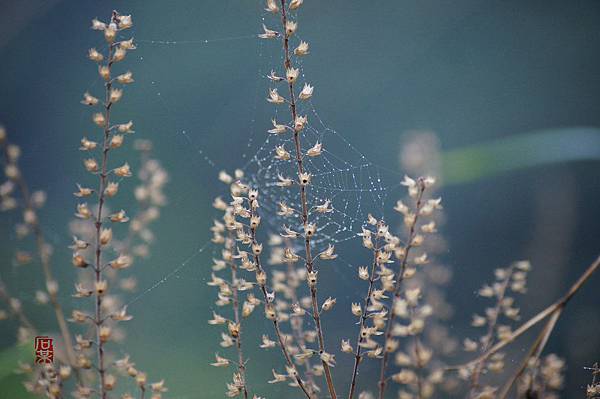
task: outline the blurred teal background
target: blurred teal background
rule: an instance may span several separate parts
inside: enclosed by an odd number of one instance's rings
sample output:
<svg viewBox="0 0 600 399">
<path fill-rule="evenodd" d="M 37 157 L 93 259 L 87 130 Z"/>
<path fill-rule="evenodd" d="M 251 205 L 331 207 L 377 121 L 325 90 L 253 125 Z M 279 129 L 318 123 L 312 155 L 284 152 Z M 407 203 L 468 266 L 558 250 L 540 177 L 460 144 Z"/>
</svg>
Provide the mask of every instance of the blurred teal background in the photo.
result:
<svg viewBox="0 0 600 399">
<path fill-rule="evenodd" d="M 449 180 L 442 194 L 448 220 L 443 230 L 450 247 L 443 260 L 453 266 L 454 278 L 448 294 L 457 311 L 452 327 L 458 334 L 464 332 L 471 314 L 484 306 L 474 293 L 482 282 L 491 278 L 493 269 L 517 259 L 530 258 L 534 267 L 522 313 L 530 315 L 560 295 L 600 250 L 600 171 L 598 135 L 600 124 L 600 2 L 594 1 L 456 1 L 452 2 L 306 1 L 299 18 L 299 35 L 311 43 L 311 55 L 303 62 L 309 81 L 315 84 L 314 104 L 325 124 L 341 134 L 371 161 L 401 174 L 398 158 L 402 133 L 416 128 L 437 132 L 451 171 L 455 161 L 472 173 Z M 157 238 L 151 259 L 134 266 L 141 290 L 154 284 L 196 253 L 209 236 L 208 229 L 214 214 L 209 204 L 222 188 L 215 179 L 218 170 L 238 168 L 264 140 L 272 112 L 263 102 L 269 84 L 263 77 L 281 58 L 276 46 L 259 42 L 255 37 L 265 16 L 262 1 L 158 1 L 26 0 L 0 2 L 0 121 L 23 150 L 22 166 L 31 186 L 47 190 L 49 199 L 41 217 L 50 241 L 55 245 L 54 266 L 62 288 L 62 301 L 68 309 L 74 304 L 69 295 L 73 273 L 70 263 L 68 223 L 75 209 L 74 182 L 86 182 L 77 146 L 82 135 L 93 135 L 89 111 L 79 104 L 82 92 L 102 89 L 94 65 L 86 59 L 87 48 L 103 44 L 99 35 L 89 29 L 91 17 L 107 19 L 113 7 L 133 17 L 138 49 L 127 57 L 126 67 L 134 72 L 136 83 L 127 89 L 116 111 L 117 118 L 135 120 L 137 137 L 152 139 L 156 155 L 172 177 L 166 191 L 170 201 L 154 228 Z M 221 397 L 229 373 L 208 366 L 218 343 L 218 332 L 206 326 L 214 295 L 206 285 L 212 252 L 206 250 L 129 307 L 135 318 L 127 326 L 127 351 L 152 380 L 165 378 L 170 390 L 167 397 L 179 399 Z M 569 306 L 548 346 L 568 361 L 565 397 L 580 397 L 590 375 L 583 368 L 600 359 L 600 277 L 595 276 Z M 55 329 L 51 313 L 33 304 L 32 295 L 43 284 L 37 263 L 21 268 L 13 266 L 16 215 L 2 214 L 0 228 L 0 274 L 23 299 L 26 307 L 46 330 Z M 290 389 L 265 384 L 271 367 L 250 370 L 253 387 L 271 397 L 289 397 Z M 14 344 L 14 323 L 0 323 L 1 348 L 6 350 Z M 347 312 L 339 308 L 340 320 L 330 319 L 332 345 L 337 346 Z M 534 154 L 509 145 L 522 136 L 533 140 Z M 342 278 L 339 295 L 358 289 L 354 278 Z M 476 152 L 476 162 L 467 165 L 469 151 L 493 143 L 491 152 Z M 250 349 L 250 364 L 276 361 Z M 551 153 L 557 156 L 539 163 L 530 160 Z M 339 375 L 350 367 L 340 356 Z M 387 211 L 400 193 L 391 191 Z M 7 379 L 0 381 L 0 394 L 9 388 Z M 354 273 L 340 265 L 332 273 Z M 506 152 L 493 156 L 499 145 Z M 549 136 L 562 131 L 558 141 Z"/>
</svg>

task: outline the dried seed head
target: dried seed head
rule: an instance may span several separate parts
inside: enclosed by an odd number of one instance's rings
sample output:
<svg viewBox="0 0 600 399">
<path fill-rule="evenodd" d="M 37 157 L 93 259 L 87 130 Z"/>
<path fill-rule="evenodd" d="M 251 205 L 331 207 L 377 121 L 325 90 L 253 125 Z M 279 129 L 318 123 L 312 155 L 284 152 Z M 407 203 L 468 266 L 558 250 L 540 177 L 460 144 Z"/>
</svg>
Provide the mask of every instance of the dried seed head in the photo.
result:
<svg viewBox="0 0 600 399">
<path fill-rule="evenodd" d="M 307 122 L 307 116 L 302 116 L 298 115 L 300 116 L 296 116 L 294 123 L 294 128 L 296 132 L 303 130 Z"/>
<path fill-rule="evenodd" d="M 109 100 L 111 103 L 115 103 L 119 101 L 122 97 L 123 93 L 123 90 L 116 88 L 112 88 L 110 91 L 109 96 Z"/>
<path fill-rule="evenodd" d="M 131 170 L 129 165 L 128 163 L 124 163 L 123 165 L 114 169 L 113 171 L 115 174 L 116 175 L 120 177 L 128 177 L 132 176 Z"/>
<path fill-rule="evenodd" d="M 98 68 L 98 72 L 102 79 L 106 80 L 104 81 L 109 81 L 111 77 L 111 73 L 110 68 L 109 68 L 106 66 L 99 66 Z"/>
<path fill-rule="evenodd" d="M 354 351 L 351 345 L 350 346 L 350 342 L 351 341 L 342 339 L 341 344 L 341 351 L 347 353 L 353 353 Z"/>
<path fill-rule="evenodd" d="M 91 158 L 84 160 L 84 165 L 87 171 L 93 173 L 97 172 L 99 167 L 97 162 L 95 159 Z"/>
<path fill-rule="evenodd" d="M 365 280 L 369 280 L 369 273 L 367 267 L 359 267 L 358 270 L 358 275 L 360 279 Z"/>
<path fill-rule="evenodd" d="M 130 38 L 132 39 L 122 41 L 120 42 L 119 47 L 125 50 L 134 50 L 136 49 L 136 45 L 133 42 L 133 38 Z"/>
<path fill-rule="evenodd" d="M 110 228 L 103 228 L 102 230 L 101 228 L 100 239 L 100 244 L 102 245 L 106 245 L 110 243 L 113 237 L 112 229 Z"/>
<path fill-rule="evenodd" d="M 315 234 L 316 230 L 316 224 L 312 223 L 309 223 L 304 226 L 305 236 L 307 237 L 311 237 Z"/>
<path fill-rule="evenodd" d="M 89 369 L 92 367 L 92 363 L 90 359 L 88 358 L 83 354 L 79 354 L 77 358 L 77 364 L 79 368 L 84 369 Z M 89 396 L 90 395 L 86 396 L 89 397 Z"/>
<path fill-rule="evenodd" d="M 286 71 L 286 78 L 289 84 L 290 83 L 294 83 L 297 79 L 299 75 L 299 69 L 295 68 L 291 67 L 293 68 L 288 68 Z"/>
<path fill-rule="evenodd" d="M 256 229 L 259 225 L 261 220 L 260 216 L 256 215 L 255 215 L 251 217 L 250 222 L 250 226 L 251 228 Z"/>
<path fill-rule="evenodd" d="M 252 250 L 254 255 L 260 255 L 262 252 L 262 248 L 263 248 L 262 244 L 256 243 L 255 242 L 252 246 Z"/>
<path fill-rule="evenodd" d="M 266 273 L 263 271 L 257 271 L 256 276 L 256 280 L 258 285 L 261 286 L 261 287 L 266 285 L 267 279 Z"/>
<path fill-rule="evenodd" d="M 277 37 L 278 37 L 279 33 L 273 30 L 269 29 L 263 24 L 262 26 L 263 28 L 263 33 L 259 34 L 258 37 L 262 39 L 273 39 Z"/>
<path fill-rule="evenodd" d="M 282 146 L 276 146 L 275 149 L 275 158 L 281 160 L 286 161 L 290 159 L 291 159 L 291 157 L 290 153 L 285 150 L 284 145 L 280 145 Z"/>
<path fill-rule="evenodd" d="M 145 373 L 139 372 L 135 375 L 136 383 L 140 386 L 144 386 L 147 382 L 147 377 Z M 227 366 L 229 363 L 229 361 L 227 361 Z"/>
<path fill-rule="evenodd" d="M 109 197 L 114 197 L 117 193 L 118 192 L 119 184 L 118 182 L 109 182 L 106 187 L 104 194 Z"/>
<path fill-rule="evenodd" d="M 109 216 L 109 217 L 112 222 L 119 223 L 124 223 L 129 221 L 129 219 L 127 216 L 125 211 L 124 210 L 120 210 L 120 211 L 116 213 Z"/>
<path fill-rule="evenodd" d="M 88 266 L 88 263 L 82 255 L 77 253 L 74 253 L 72 258 L 72 262 L 74 266 L 81 268 L 84 268 Z"/>
<path fill-rule="evenodd" d="M 104 343 L 108 341 L 111 337 L 112 333 L 112 329 L 110 327 L 106 326 L 101 326 L 99 332 L 100 341 Z"/>
<path fill-rule="evenodd" d="M 303 41 L 301 41 L 294 51 L 294 54 L 298 56 L 303 56 L 309 54 L 309 45 L 307 42 Z"/>
<path fill-rule="evenodd" d="M 69 378 L 71 374 L 72 370 L 72 369 L 70 366 L 66 365 L 61 365 L 59 368 L 59 375 L 63 381 Z"/>
<path fill-rule="evenodd" d="M 268 133 L 275 134 L 282 134 L 286 132 L 286 126 L 281 124 L 278 124 L 276 120 L 274 119 L 272 119 L 273 128 L 268 130 Z"/>
<path fill-rule="evenodd" d="M 304 0 L 291 0 L 289 4 L 289 8 L 292 10 L 296 10 L 297 9 L 302 5 Z"/>
<path fill-rule="evenodd" d="M 46 288 L 48 292 L 51 296 L 53 296 L 57 294 L 59 289 L 59 286 L 56 280 L 47 280 L 46 284 Z"/>
<path fill-rule="evenodd" d="M 117 129 L 119 133 L 134 133 L 133 128 L 133 123 L 134 122 L 130 121 L 128 123 L 122 124 L 117 125 Z"/>
<path fill-rule="evenodd" d="M 116 321 L 128 321 L 132 319 L 133 318 L 132 316 L 127 314 L 127 307 L 125 306 L 115 313 L 111 314 L 111 318 Z"/>
<path fill-rule="evenodd" d="M 103 59 L 104 58 L 102 54 L 101 54 L 94 48 L 90 48 L 88 51 L 88 58 L 93 61 L 96 62 L 101 62 Z"/>
<path fill-rule="evenodd" d="M 297 23 L 293 21 L 289 20 L 287 20 L 285 27 L 286 34 L 288 37 L 292 35 L 296 32 L 297 28 Z"/>
<path fill-rule="evenodd" d="M 328 311 L 332 309 L 336 302 L 336 299 L 334 298 L 329 297 L 323 302 L 322 306 L 322 310 L 324 311 Z"/>
<path fill-rule="evenodd" d="M 266 2 L 266 6 L 265 10 L 272 13 L 276 13 L 279 12 L 279 8 L 275 0 L 267 0 Z"/>
<path fill-rule="evenodd" d="M 80 198 L 90 196 L 93 192 L 94 191 L 90 188 L 86 188 L 81 186 L 82 185 L 77 184 L 78 190 L 77 192 L 73 193 L 75 196 Z"/>
<path fill-rule="evenodd" d="M 410 306 L 416 306 L 418 302 L 418 300 L 421 294 L 421 291 L 419 287 L 415 287 L 417 288 L 408 289 L 406 290 L 405 295 L 407 301 Z"/>
<path fill-rule="evenodd" d="M 126 73 L 119 75 L 116 78 L 117 81 L 122 84 L 130 84 L 134 82 L 133 76 L 132 72 L 128 71 Z"/>
<path fill-rule="evenodd" d="M 87 105 L 93 106 L 97 105 L 99 100 L 98 99 L 87 92 L 85 92 L 83 96 L 83 98 L 81 102 L 82 104 Z"/>
<path fill-rule="evenodd" d="M 117 28 L 115 24 L 111 22 L 104 30 L 104 35 L 105 39 L 108 43 L 112 43 L 115 40 L 116 36 Z"/>
<path fill-rule="evenodd" d="M 132 18 L 131 15 L 119 15 L 118 18 L 118 26 L 120 30 L 124 30 L 132 27 L 133 26 L 132 22 Z"/>
<path fill-rule="evenodd" d="M 75 308 L 72 312 L 72 318 L 71 320 L 78 323 L 83 323 L 87 321 L 88 319 L 88 315 L 85 313 L 76 309 Z"/>
<path fill-rule="evenodd" d="M 83 151 L 88 151 L 93 150 L 97 147 L 97 143 L 93 141 L 88 140 L 85 136 L 81 140 L 81 146 L 79 149 Z"/>
<path fill-rule="evenodd" d="M 272 303 L 270 303 L 265 306 L 265 317 L 270 320 L 272 321 L 276 321 L 277 319 L 277 313 L 275 307 Z"/>
<path fill-rule="evenodd" d="M 315 287 L 317 283 L 317 276 L 318 272 L 316 271 L 311 271 L 307 273 L 307 281 L 309 286 L 311 287 Z"/>
<path fill-rule="evenodd" d="M 334 253 L 335 249 L 334 245 L 328 244 L 328 248 L 319 255 L 319 258 L 325 260 L 333 260 L 337 258 L 337 254 Z"/>
<path fill-rule="evenodd" d="M 94 284 L 96 294 L 100 296 L 104 295 L 106 293 L 107 289 L 107 281 L 105 280 L 102 280 L 95 282 L 95 286 Z"/>
<path fill-rule="evenodd" d="M 304 172 L 299 175 L 299 181 L 302 186 L 306 186 L 306 185 L 310 184 L 311 178 L 311 174 L 307 173 L 309 172 Z"/>
<path fill-rule="evenodd" d="M 283 97 L 279 94 L 277 89 L 270 89 L 269 92 L 269 96 L 267 99 L 268 102 L 275 104 L 283 104 L 285 101 L 284 97 Z"/>
<path fill-rule="evenodd" d="M 111 268 L 116 269 L 123 269 L 128 267 L 131 266 L 133 260 L 131 256 L 123 254 L 122 254 L 118 256 L 118 258 L 110 262 L 110 264 Z"/>
<path fill-rule="evenodd" d="M 303 88 L 299 94 L 299 99 L 306 101 L 312 97 L 314 89 L 315 88 L 307 83 L 305 83 L 303 87 Z"/>
<path fill-rule="evenodd" d="M 310 157 L 316 157 L 321 155 L 322 149 L 322 144 L 318 142 L 316 142 L 315 145 L 308 150 L 307 151 L 306 155 Z"/>
<path fill-rule="evenodd" d="M 116 384 L 116 378 L 114 375 L 110 374 L 105 374 L 104 379 L 104 388 L 109 391 L 113 390 Z"/>
<path fill-rule="evenodd" d="M 239 337 L 240 329 L 240 324 L 238 323 L 229 322 L 228 325 L 228 330 L 231 337 L 235 338 Z"/>
</svg>

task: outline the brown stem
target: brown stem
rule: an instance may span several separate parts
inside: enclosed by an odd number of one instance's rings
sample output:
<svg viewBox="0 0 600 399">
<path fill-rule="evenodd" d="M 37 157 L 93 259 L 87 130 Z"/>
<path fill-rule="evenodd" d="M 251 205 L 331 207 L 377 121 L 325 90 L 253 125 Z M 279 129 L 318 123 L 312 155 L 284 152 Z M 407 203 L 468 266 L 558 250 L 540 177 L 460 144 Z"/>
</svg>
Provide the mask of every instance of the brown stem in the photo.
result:
<svg viewBox="0 0 600 399">
<path fill-rule="evenodd" d="M 422 391 L 423 393 L 423 380 L 422 371 L 424 366 L 421 362 L 421 343 L 420 339 L 419 334 L 414 334 L 414 341 L 415 349 L 414 347 L 416 361 L 415 370 L 417 386 L 417 399 L 423 399 Z M 411 309 L 411 313 L 414 317 L 414 309 Z"/>
<path fill-rule="evenodd" d="M 303 335 L 304 333 L 301 323 L 300 325 L 290 321 L 290 324 L 294 338 L 301 349 L 306 349 L 306 343 Z M 313 376 L 311 363 L 309 358 L 304 361 L 305 368 L 306 370 L 305 375 L 308 382 L 308 387 L 309 393 L 313 394 L 313 389 L 316 385 Z M 296 287 L 290 287 L 290 298 L 293 303 L 300 303 L 296 292 Z M 287 272 L 290 277 L 294 271 L 293 263 L 287 261 Z M 289 240 L 286 240 L 286 244 L 289 248 Z"/>
<path fill-rule="evenodd" d="M 281 332 L 278 320 L 275 317 L 272 321 L 279 345 L 285 359 L 287 366 L 295 371 L 295 379 L 298 385 L 308 399 L 312 399 L 311 394 L 302 380 L 298 371 L 287 348 Z M 254 254 L 253 257 L 257 271 L 261 273 L 265 273 L 261 263 L 260 255 Z M 267 307 L 268 301 L 267 291 L 265 285 L 259 285 L 263 296 L 265 308 Z M 252 243 L 252 245 L 257 245 L 258 243 L 256 239 L 256 228 L 250 228 Z M 251 204 L 251 214 L 250 219 L 256 213 Z"/>
<path fill-rule="evenodd" d="M 232 304 L 234 316 L 234 321 L 238 327 L 238 334 L 236 338 L 236 347 L 238 355 L 238 370 L 244 383 L 243 388 L 243 394 L 245 399 L 248 399 L 248 391 L 246 381 L 246 370 L 242 347 L 242 331 L 241 320 L 239 312 L 239 292 L 237 284 L 237 266 L 235 262 L 231 260 L 230 264 L 231 272 L 232 294 L 233 303 Z M 233 239 L 231 231 L 230 233 L 229 231 L 230 239 Z"/>
<path fill-rule="evenodd" d="M 58 299 L 56 290 L 49 289 L 50 284 L 56 283 L 53 277 L 51 265 L 46 242 L 37 214 L 32 224 L 36 244 L 36 248 L 43 271 L 50 302 L 54 310 L 56 319 L 64 342 L 67 361 L 74 369 L 79 382 L 81 382 L 79 370 L 76 368 L 75 353 L 73 348 L 71 335 L 64 314 L 62 307 Z M 24 208 L 34 212 L 34 207 L 29 188 L 22 174 L 20 172 L 15 181 L 21 194 Z M 3 141 L 2 148 L 6 159 L 8 162 L 8 147 L 6 141 Z"/>
<path fill-rule="evenodd" d="M 107 181 L 108 165 L 108 153 L 110 149 L 109 142 L 111 130 L 110 129 L 110 112 L 112 103 L 110 101 L 111 79 L 105 83 L 104 125 L 101 168 L 98 192 L 99 203 L 95 223 L 95 261 L 94 270 L 95 282 L 100 283 L 102 276 L 102 266 L 101 262 L 102 252 L 102 246 L 100 240 L 102 224 L 102 214 L 105 201 L 105 190 Z M 102 297 L 95 289 L 95 324 L 97 347 L 97 353 L 99 380 L 98 382 L 101 399 L 106 399 L 107 393 L 105 386 L 105 373 L 104 344 L 100 337 L 100 330 L 104 320 L 102 314 Z M 109 77 L 111 72 L 113 51 L 113 46 L 111 43 L 108 50 L 107 65 L 109 72 Z M 112 21 L 116 23 L 116 12 L 113 12 Z"/>
<path fill-rule="evenodd" d="M 316 286 L 310 286 L 313 318 L 315 323 L 318 338 L 319 350 L 320 354 L 325 352 L 324 336 L 321 324 L 317 292 Z M 287 21 L 286 0 L 281 0 L 281 17 L 283 36 L 284 64 L 286 70 L 292 67 L 289 48 L 289 38 L 286 28 Z M 300 132 L 294 129 L 295 160 L 296 160 L 298 176 L 304 173 L 301 148 Z M 332 399 L 336 399 L 337 395 L 335 389 L 329 364 L 321 359 L 329 393 Z M 299 183 L 300 191 L 300 196 L 302 207 L 302 221 L 305 226 L 308 224 L 308 205 L 306 189 L 305 185 Z M 292 119 L 292 124 L 296 120 L 297 114 L 295 97 L 293 83 L 288 81 L 289 96 L 290 95 L 289 103 Z M 313 272 L 313 260 L 311 250 L 310 237 L 305 237 L 305 249 L 306 261 L 305 265 L 308 272 Z"/>
<path fill-rule="evenodd" d="M 541 311 L 524 323 L 516 330 L 510 334 L 507 338 L 497 343 L 486 352 L 475 359 L 462 365 L 446 367 L 446 370 L 455 370 L 467 367 L 471 367 L 480 362 L 485 360 L 505 347 L 533 327 L 545 319 L 559 309 L 564 308 L 570 300 L 582 287 L 598 268 L 600 268 L 600 255 L 584 272 L 570 288 L 565 295 L 551 305 Z"/>
<path fill-rule="evenodd" d="M 364 299 L 364 310 L 360 318 L 358 336 L 356 342 L 355 357 L 348 399 L 352 399 L 355 392 L 358 373 L 359 366 L 362 359 L 361 350 L 362 349 L 360 345 L 363 340 L 361 333 L 365 325 L 367 317 L 368 317 L 367 310 L 370 304 L 372 291 L 373 292 L 375 275 L 377 263 L 377 253 L 379 249 L 378 244 L 378 238 L 373 249 L 373 259 L 369 276 L 369 283 L 367 293 Z"/>
<path fill-rule="evenodd" d="M 552 315 L 538 336 L 525 357 L 522 361 L 519 368 L 506 383 L 498 395 L 498 399 L 503 399 L 507 398 L 513 385 L 522 375 L 530 363 L 530 359 L 538 359 L 543 351 L 552 331 L 558 320 L 564 308 L 558 308 Z"/>
<path fill-rule="evenodd" d="M 405 253 L 400 265 L 398 276 L 394 290 L 394 294 L 390 308 L 390 315 L 387 324 L 385 336 L 386 341 L 390 339 L 394 322 L 396 316 L 394 312 L 395 303 L 400 299 L 400 292 L 410 252 L 413 247 L 413 241 L 415 237 L 417 223 L 419 218 L 419 215 L 422 204 L 422 200 L 425 188 L 423 182 L 419 179 L 419 191 L 417 195 L 415 217 L 409 228 L 408 240 Z M 383 399 L 384 397 L 387 380 L 385 375 L 389 359 L 389 352 L 385 350 L 381 363 L 379 381 L 378 383 L 379 389 L 378 399 Z"/>
<path fill-rule="evenodd" d="M 497 295 L 497 300 L 492 317 L 488 324 L 488 329 L 483 341 L 484 343 L 481 352 L 484 353 L 490 348 L 494 341 L 494 333 L 499 317 L 503 300 L 504 300 L 506 293 L 514 268 L 512 265 L 508 270 L 507 275 L 504 280 Z M 473 399 L 476 395 L 476 391 L 479 387 L 479 378 L 486 362 L 482 361 L 482 362 L 477 363 L 471 376 L 470 383 L 469 397 Z"/>
</svg>

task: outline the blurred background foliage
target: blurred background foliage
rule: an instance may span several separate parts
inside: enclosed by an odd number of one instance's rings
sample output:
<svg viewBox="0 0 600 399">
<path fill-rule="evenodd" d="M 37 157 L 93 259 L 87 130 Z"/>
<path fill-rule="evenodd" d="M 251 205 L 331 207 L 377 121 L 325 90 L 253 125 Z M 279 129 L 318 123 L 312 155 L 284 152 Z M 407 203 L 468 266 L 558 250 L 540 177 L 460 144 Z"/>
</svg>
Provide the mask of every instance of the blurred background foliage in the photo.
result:
<svg viewBox="0 0 600 399">
<path fill-rule="evenodd" d="M 312 54 L 303 65 L 315 89 L 314 104 L 327 125 L 339 132 L 373 162 L 400 173 L 399 155 L 404 132 L 419 130 L 436 132 L 443 152 L 442 169 L 447 185 L 442 191 L 448 221 L 442 230 L 450 245 L 443 260 L 453 267 L 454 278 L 447 294 L 457 309 L 451 327 L 459 336 L 466 331 L 471 314 L 485 306 L 475 293 L 481 283 L 491 278 L 493 269 L 520 258 L 533 261 L 529 295 L 521 302 L 523 315 L 530 315 L 557 297 L 597 254 L 600 240 L 600 131 L 600 31 L 600 2 L 514 1 L 399 2 L 330 0 L 325 2 L 307 1 L 299 19 L 302 38 L 310 42 Z M 67 308 L 73 307 L 68 222 L 74 213 L 73 184 L 88 178 L 82 170 L 78 142 L 82 135 L 93 135 L 88 111 L 79 104 L 81 93 L 102 88 L 94 66 L 86 58 L 87 48 L 101 45 L 101 38 L 89 29 L 91 17 L 106 19 L 113 8 L 133 16 L 138 49 L 126 60 L 136 79 L 117 109 L 117 117 L 135 119 L 137 136 L 153 140 L 156 155 L 170 173 L 169 202 L 155 228 L 157 239 L 151 258 L 134 266 L 142 292 L 196 253 L 209 236 L 212 198 L 222 190 L 214 177 L 221 168 L 233 169 L 245 163 L 242 154 L 250 154 L 264 139 L 271 115 L 263 103 L 268 83 L 263 77 L 280 56 L 252 36 L 259 31 L 264 14 L 262 1 L 185 1 L 3 0 L 0 5 L 0 121 L 23 150 L 22 166 L 31 186 L 47 190 L 49 199 L 41 218 L 50 242 L 55 246 L 54 267 L 62 288 L 61 299 Z M 228 374 L 208 366 L 217 345 L 218 332 L 206 325 L 214 294 L 206 286 L 211 256 L 209 250 L 195 257 L 164 283 L 146 293 L 129 307 L 135 318 L 127 326 L 127 350 L 152 380 L 166 378 L 170 398 L 221 397 Z M 579 397 L 590 376 L 582 369 L 600 358 L 599 276 L 595 276 L 565 312 L 548 347 L 568 360 L 565 397 Z M 45 331 L 56 330 L 51 312 L 33 304 L 33 292 L 43 284 L 38 264 L 19 267 L 13 265 L 16 215 L 0 215 L 0 273 Z M 0 397 L 22 397 L 10 391 L 16 378 L 3 372 L 16 355 L 13 323 L 0 323 Z M 265 385 L 271 367 L 251 368 L 250 377 L 258 391 L 276 398 L 289 390 Z M 346 302 L 357 285 L 353 276 L 341 279 Z M 250 350 L 250 365 L 272 361 L 262 352 Z M 342 323 L 330 318 L 331 340 L 337 345 Z M 338 267 L 334 273 L 354 273 L 350 268 Z M 349 314 L 340 308 L 335 317 L 343 319 Z M 336 371 L 347 374 L 347 365 L 341 364 Z"/>
</svg>

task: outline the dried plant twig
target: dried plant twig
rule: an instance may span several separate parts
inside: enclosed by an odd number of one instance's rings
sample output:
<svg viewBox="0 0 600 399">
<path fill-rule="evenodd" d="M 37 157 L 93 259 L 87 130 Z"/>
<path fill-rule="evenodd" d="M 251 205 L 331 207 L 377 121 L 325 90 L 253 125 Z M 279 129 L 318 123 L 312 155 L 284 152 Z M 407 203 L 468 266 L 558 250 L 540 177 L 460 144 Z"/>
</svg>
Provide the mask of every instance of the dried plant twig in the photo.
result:
<svg viewBox="0 0 600 399">
<path fill-rule="evenodd" d="M 530 329 L 535 326 L 548 317 L 554 314 L 557 310 L 565 307 L 573 296 L 577 293 L 596 271 L 600 266 L 600 257 L 598 257 L 584 272 L 570 288 L 565 295 L 551 305 L 538 313 L 524 323 L 507 337 L 493 346 L 487 351 L 475 359 L 461 365 L 445 367 L 448 370 L 459 370 L 457 369 L 472 367 L 485 360 L 511 343 Z"/>
</svg>

